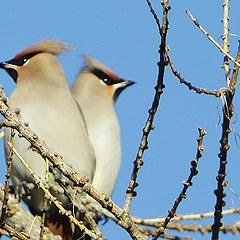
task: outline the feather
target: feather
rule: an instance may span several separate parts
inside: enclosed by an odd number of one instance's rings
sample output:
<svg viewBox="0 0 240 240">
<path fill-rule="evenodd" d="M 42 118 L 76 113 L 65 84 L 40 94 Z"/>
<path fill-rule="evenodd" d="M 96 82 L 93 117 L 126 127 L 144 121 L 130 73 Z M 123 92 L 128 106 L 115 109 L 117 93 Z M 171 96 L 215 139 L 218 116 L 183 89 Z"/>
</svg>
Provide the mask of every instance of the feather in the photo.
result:
<svg viewBox="0 0 240 240">
<path fill-rule="evenodd" d="M 16 60 L 25 55 L 36 52 L 43 53 L 49 53 L 55 55 L 68 52 L 68 51 L 72 49 L 66 42 L 64 42 L 57 40 L 45 40 L 38 42 L 31 46 L 25 49 L 16 55 L 14 59 Z"/>
</svg>

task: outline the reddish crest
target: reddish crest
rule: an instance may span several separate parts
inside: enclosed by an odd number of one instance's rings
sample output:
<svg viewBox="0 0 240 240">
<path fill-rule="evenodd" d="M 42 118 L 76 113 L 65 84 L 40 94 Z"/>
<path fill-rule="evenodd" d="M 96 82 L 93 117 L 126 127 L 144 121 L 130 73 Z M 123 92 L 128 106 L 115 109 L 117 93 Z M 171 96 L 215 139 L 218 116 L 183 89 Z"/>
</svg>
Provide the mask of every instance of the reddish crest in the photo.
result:
<svg viewBox="0 0 240 240">
<path fill-rule="evenodd" d="M 116 74 L 110 69 L 106 66 L 97 60 L 92 57 L 91 57 L 87 55 L 83 55 L 84 61 L 84 66 L 82 70 L 82 71 L 86 70 L 90 72 L 95 69 L 99 69 L 104 72 L 110 77 L 115 80 L 118 81 L 120 80 L 120 77 Z"/>
</svg>

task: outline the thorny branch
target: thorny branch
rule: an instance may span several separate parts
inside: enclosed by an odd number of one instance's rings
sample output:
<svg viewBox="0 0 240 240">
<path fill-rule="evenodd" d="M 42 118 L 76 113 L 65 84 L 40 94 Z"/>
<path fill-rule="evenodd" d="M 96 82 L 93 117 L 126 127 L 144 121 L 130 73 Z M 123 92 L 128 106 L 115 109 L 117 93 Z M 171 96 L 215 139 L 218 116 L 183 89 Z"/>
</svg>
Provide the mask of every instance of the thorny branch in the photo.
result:
<svg viewBox="0 0 240 240">
<path fill-rule="evenodd" d="M 159 103 L 161 94 L 163 93 L 164 84 L 163 83 L 164 72 L 166 64 L 165 54 L 166 38 L 168 27 L 168 11 L 170 10 L 170 6 L 168 4 L 168 0 L 161 1 L 163 8 L 163 21 L 161 31 L 162 29 L 161 39 L 161 43 L 159 52 L 160 54 L 160 61 L 158 64 L 159 68 L 159 72 L 157 84 L 155 88 L 156 92 L 154 98 L 151 109 L 149 111 L 149 115 L 147 121 L 143 130 L 143 134 L 137 156 L 133 163 L 134 163 L 133 171 L 131 177 L 129 185 L 126 192 L 127 192 L 123 209 L 128 213 L 130 212 L 131 202 L 133 197 L 137 195 L 135 189 L 138 185 L 136 181 L 139 169 L 143 164 L 142 157 L 145 150 L 148 149 L 148 136 L 150 131 L 154 129 L 153 124 L 154 117 L 156 113 Z"/>
<path fill-rule="evenodd" d="M 184 187 L 183 188 L 177 199 L 175 201 L 174 205 L 172 209 L 168 211 L 169 213 L 164 222 L 159 228 L 156 232 L 154 239 L 156 239 L 161 235 L 162 235 L 167 227 L 167 226 L 171 219 L 175 216 L 177 208 L 181 202 L 181 201 L 187 197 L 186 194 L 187 189 L 192 185 L 192 181 L 193 177 L 197 175 L 198 173 L 197 167 L 199 160 L 202 156 L 201 152 L 205 151 L 204 150 L 204 148 L 202 144 L 204 135 L 206 135 L 206 133 L 202 128 L 198 128 L 199 132 L 199 136 L 197 139 L 198 144 L 196 157 L 195 160 L 191 161 L 191 165 L 190 174 L 187 180 L 183 182 Z"/>
<path fill-rule="evenodd" d="M 205 29 L 204 30 L 195 18 L 194 18 L 188 10 L 186 10 L 186 12 L 194 23 L 204 34 L 205 35 L 206 35 L 209 40 L 214 43 L 215 46 L 225 55 L 235 64 L 238 66 L 240 66 L 240 63 L 235 60 L 237 59 L 235 59 L 230 55 L 219 45 L 217 41 L 215 41 Z"/>
<path fill-rule="evenodd" d="M 213 90 L 208 90 L 201 88 L 197 88 L 193 86 L 190 82 L 184 81 L 186 80 L 182 77 L 181 77 L 180 73 L 176 71 L 170 58 L 169 52 L 169 48 L 170 47 L 166 46 L 166 55 L 168 59 L 168 62 L 173 73 L 180 81 L 180 83 L 182 83 L 187 86 L 188 86 L 189 90 L 193 90 L 197 93 L 199 94 L 203 93 L 209 95 L 213 95 L 217 97 L 220 97 L 222 95 L 221 91 Z"/>
<path fill-rule="evenodd" d="M 217 200 L 216 201 L 214 217 L 214 222 L 212 226 L 212 238 L 213 240 L 218 239 L 219 235 L 219 230 L 222 225 L 221 221 L 222 215 L 222 209 L 225 205 L 225 203 L 223 199 L 226 195 L 223 190 L 226 173 L 227 155 L 227 153 L 230 147 L 228 140 L 229 133 L 231 132 L 230 125 L 231 118 L 233 115 L 232 103 L 235 91 L 235 83 L 237 78 L 238 72 L 238 68 L 239 68 L 237 64 L 235 64 L 231 82 L 230 87 L 227 91 L 225 103 L 223 107 L 223 115 L 222 132 L 222 136 L 220 142 L 221 145 L 220 150 L 219 156 L 220 160 L 220 165 L 217 178 L 217 188 L 214 192 L 216 196 Z M 239 44 L 237 57 L 236 61 L 240 61 L 240 44 Z"/>
<path fill-rule="evenodd" d="M 35 149 L 44 159 L 48 159 L 53 165 L 57 169 L 66 177 L 73 182 L 77 190 L 78 187 L 80 191 L 83 191 L 96 200 L 102 207 L 106 209 L 114 215 L 118 220 L 117 224 L 119 225 L 127 231 L 133 239 L 145 239 L 140 232 L 137 227 L 133 222 L 128 214 L 127 214 L 119 207 L 112 201 L 110 197 L 104 194 L 99 193 L 89 182 L 87 177 L 81 177 L 69 166 L 63 161 L 61 157 L 49 149 L 44 142 L 39 139 L 36 133 L 32 132 L 28 125 L 23 122 L 20 117 L 13 113 L 7 105 L 7 97 L 2 88 L 0 88 L 0 113 L 7 119 L 5 120 L 0 119 L 0 127 L 9 127 L 14 129 L 18 131 L 19 135 L 27 140 L 31 145 L 31 149 Z M 19 111 L 16 112 L 19 113 Z"/>
<path fill-rule="evenodd" d="M 224 0 L 223 8 L 224 14 L 222 22 L 223 22 L 223 33 L 222 37 L 223 41 L 223 50 L 228 53 L 229 53 L 229 45 L 228 41 L 229 31 L 228 25 L 229 19 L 229 0 Z M 226 80 L 227 86 L 228 88 L 230 85 L 230 70 L 228 58 L 227 56 L 224 56 L 224 62 L 223 67 L 225 71 Z"/>
</svg>

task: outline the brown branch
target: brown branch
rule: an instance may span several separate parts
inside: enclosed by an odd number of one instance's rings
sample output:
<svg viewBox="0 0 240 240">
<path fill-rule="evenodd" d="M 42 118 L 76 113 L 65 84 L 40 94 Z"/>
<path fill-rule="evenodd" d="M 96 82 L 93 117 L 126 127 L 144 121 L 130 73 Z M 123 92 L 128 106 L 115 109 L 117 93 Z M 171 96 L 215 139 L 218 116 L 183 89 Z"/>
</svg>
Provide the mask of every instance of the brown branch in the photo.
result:
<svg viewBox="0 0 240 240">
<path fill-rule="evenodd" d="M 12 161 L 13 151 L 11 147 L 8 157 L 7 155 L 7 171 L 5 183 L 4 192 L 4 198 L 3 202 L 2 211 L 0 222 L 0 227 L 3 227 L 5 223 L 5 216 L 7 208 L 7 204 L 9 193 L 10 178 L 12 163 Z M 11 138 L 10 140 L 13 145 L 14 136 L 15 134 L 12 128 L 11 131 Z"/>
<path fill-rule="evenodd" d="M 186 192 L 189 187 L 192 186 L 192 181 L 193 177 L 197 175 L 198 173 L 197 167 L 199 159 L 202 157 L 201 151 L 202 153 L 204 150 L 204 148 L 202 144 L 204 135 L 206 135 L 206 133 L 202 128 L 198 128 L 199 132 L 199 136 L 197 139 L 198 144 L 196 157 L 194 161 L 191 161 L 191 165 L 190 174 L 187 180 L 183 182 L 184 187 L 183 188 L 177 199 L 175 201 L 174 205 L 171 210 L 168 211 L 169 213 L 164 222 L 156 231 L 155 237 L 152 239 L 156 239 L 158 238 L 163 234 L 165 229 L 166 229 L 168 224 L 170 221 L 175 215 L 177 209 L 182 200 L 186 198 Z"/>
<path fill-rule="evenodd" d="M 45 228 L 46 212 L 47 207 L 48 199 L 45 193 L 44 207 L 43 205 L 42 217 L 41 215 L 42 221 L 40 235 L 40 239 L 43 239 Z M 49 162 L 50 161 L 46 160 L 46 169 L 45 182 L 46 182 L 45 186 L 48 190 L 49 188 Z"/>
<path fill-rule="evenodd" d="M 168 234 L 165 233 L 161 235 L 161 238 L 165 239 L 176 240 L 195 240 L 195 239 L 188 237 L 181 237 Z M 140 230 L 144 235 L 145 235 L 149 237 L 153 235 L 154 235 L 155 231 L 154 233 L 154 230 L 146 228 L 147 227 L 142 227 L 141 225 Z"/>
<path fill-rule="evenodd" d="M 9 199 L 7 205 L 7 209 L 4 226 L 0 229 L 0 233 L 9 237 L 24 240 L 30 239 L 31 237 L 31 240 L 38 240 L 39 238 L 39 231 L 41 223 L 40 217 L 34 217 L 29 211 L 25 209 L 21 203 L 17 200 L 13 194 L 9 193 Z M 45 229 L 45 234 L 43 239 L 50 239 L 55 240 L 53 239 L 59 240 L 61 236 L 54 236 L 48 228 Z M 0 207 L 1 209 L 4 198 L 4 192 L 3 190 L 4 188 L 2 184 L 0 184 Z"/>
<path fill-rule="evenodd" d="M 224 50 L 218 43 L 218 42 L 213 39 L 208 32 L 204 29 L 203 28 L 198 22 L 191 14 L 187 9 L 186 12 L 194 23 L 207 37 L 211 42 L 213 42 L 214 45 L 225 55 L 234 63 L 238 66 L 240 66 L 240 63 L 237 62 L 236 59 L 235 59 Z"/>
<path fill-rule="evenodd" d="M 225 205 L 225 203 L 223 199 L 224 198 L 226 194 L 225 194 L 223 189 L 225 180 L 226 172 L 227 157 L 227 153 L 230 147 L 228 140 L 229 133 L 231 132 L 230 125 L 231 118 L 233 115 L 233 110 L 232 103 L 234 95 L 235 89 L 235 84 L 232 84 L 237 78 L 238 71 L 238 67 L 236 63 L 234 67 L 235 70 L 232 76 L 231 85 L 234 89 L 232 91 L 228 90 L 227 93 L 225 103 L 223 107 L 223 115 L 222 132 L 222 136 L 220 142 L 221 145 L 220 150 L 219 157 L 220 161 L 220 165 L 217 178 L 217 188 L 214 192 L 216 196 L 216 201 L 214 217 L 214 222 L 212 226 L 212 238 L 213 240 L 218 239 L 219 235 L 219 230 L 222 225 L 221 221 L 222 215 L 222 209 Z M 240 61 L 240 44 L 239 44 L 237 57 L 237 61 Z"/>
<path fill-rule="evenodd" d="M 35 173 L 21 156 L 18 152 L 13 146 L 12 143 L 8 142 L 9 147 L 13 150 L 14 153 L 29 172 L 35 181 L 38 187 L 42 189 L 45 194 L 45 197 L 50 201 L 54 203 L 61 213 L 62 214 L 67 216 L 70 220 L 72 222 L 80 228 L 82 232 L 97 240 L 98 236 L 96 236 L 96 234 L 89 230 L 85 227 L 82 221 L 79 221 L 73 216 L 71 211 L 67 211 L 62 205 L 62 204 L 57 198 L 52 195 L 48 189 L 43 183 L 40 177 Z"/>
<path fill-rule="evenodd" d="M 163 6 L 163 14 L 162 35 L 160 49 L 159 51 L 160 55 L 160 61 L 158 64 L 159 68 L 159 72 L 157 84 L 155 88 L 156 93 L 155 94 L 151 109 L 149 111 L 149 115 L 147 121 L 143 130 L 143 134 L 136 158 L 134 161 L 134 165 L 129 185 L 126 192 L 127 192 L 123 209 L 127 213 L 129 214 L 131 205 L 132 198 L 136 195 L 135 189 L 138 185 L 136 181 L 140 167 L 143 165 L 142 157 L 145 150 L 148 149 L 148 136 L 150 131 L 154 129 L 153 124 L 154 117 L 156 113 L 159 103 L 160 97 L 163 92 L 164 84 L 163 85 L 164 72 L 166 64 L 165 54 L 166 38 L 168 27 L 168 11 L 170 10 L 170 6 L 168 4 L 168 0 L 165 0 L 161 2 Z"/>
<path fill-rule="evenodd" d="M 223 47 L 222 47 L 225 52 L 229 53 L 229 45 L 228 41 L 229 31 L 228 25 L 229 19 L 229 0 L 224 0 L 223 8 L 224 14 L 223 21 L 222 19 L 223 25 L 223 33 L 222 37 L 223 41 Z M 230 71 L 228 57 L 226 56 L 224 56 L 224 62 L 223 67 L 225 71 L 226 80 L 227 86 L 228 88 L 230 85 Z"/>
<path fill-rule="evenodd" d="M 204 226 L 197 224 L 186 225 L 177 223 L 171 223 L 168 225 L 168 229 L 176 230 L 180 232 L 184 231 L 195 232 L 199 232 L 202 234 L 204 234 L 212 232 L 211 224 Z M 239 230 L 240 225 L 239 223 L 235 223 L 237 224 L 231 225 L 223 224 L 221 228 L 220 229 L 221 232 L 225 234 L 230 233 L 235 234 L 233 235 L 239 234 L 240 228 Z"/>
<path fill-rule="evenodd" d="M 172 221 L 176 221 L 191 220 L 195 219 L 200 220 L 204 218 L 212 217 L 214 216 L 214 212 L 213 211 L 211 212 L 204 213 L 194 214 L 178 215 L 172 218 Z M 140 218 L 132 216 L 132 220 L 137 224 L 153 227 L 160 227 L 161 225 L 165 220 L 165 218 L 161 217 L 163 218 L 148 219 Z M 222 215 L 226 215 L 231 214 L 240 213 L 240 208 L 233 208 L 228 210 L 222 211 Z"/>
<path fill-rule="evenodd" d="M 159 33 L 161 37 L 163 37 L 162 32 L 162 30 L 159 19 L 152 6 L 150 1 L 148 0 L 146 0 L 148 5 L 150 9 L 150 11 L 152 14 L 158 27 Z"/>
<path fill-rule="evenodd" d="M 237 79 L 239 68 L 235 63 L 234 69 L 233 67 L 233 72 L 231 81 L 230 86 L 229 88 L 232 94 L 236 93 L 235 92 L 236 85 Z M 240 52 L 238 49 L 237 59 L 236 59 L 239 63 L 240 59 Z M 240 45 L 240 40 L 239 42 L 239 47 Z"/>
<path fill-rule="evenodd" d="M 220 97 L 222 95 L 221 92 L 222 91 L 212 90 L 208 90 L 201 88 L 197 88 L 193 86 L 190 82 L 184 81 L 186 80 L 182 77 L 181 77 L 180 73 L 176 71 L 170 58 L 169 52 L 169 48 L 170 47 L 166 46 L 166 55 L 168 59 L 169 64 L 173 74 L 181 81 L 179 82 L 187 86 L 188 86 L 189 90 L 193 90 L 197 93 L 199 94 L 203 93 L 209 95 L 213 95 L 217 97 Z"/>
</svg>

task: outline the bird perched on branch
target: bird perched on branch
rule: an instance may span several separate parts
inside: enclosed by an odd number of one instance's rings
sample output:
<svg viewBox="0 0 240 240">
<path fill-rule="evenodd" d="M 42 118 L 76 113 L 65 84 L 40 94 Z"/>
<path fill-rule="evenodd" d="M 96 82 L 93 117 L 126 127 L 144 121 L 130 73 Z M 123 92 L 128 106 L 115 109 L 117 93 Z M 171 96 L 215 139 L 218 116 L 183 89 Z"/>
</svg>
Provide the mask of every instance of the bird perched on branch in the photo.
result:
<svg viewBox="0 0 240 240">
<path fill-rule="evenodd" d="M 97 190 L 110 196 L 112 195 L 118 175 L 121 161 L 121 148 L 119 123 L 114 109 L 114 105 L 118 97 L 123 90 L 135 82 L 123 80 L 107 67 L 95 59 L 85 55 L 83 57 L 85 61 L 85 65 L 77 76 L 71 88 L 72 94 L 79 104 L 85 118 L 90 140 L 94 149 L 96 158 L 96 170 L 95 170 L 92 184 Z"/>
<path fill-rule="evenodd" d="M 58 60 L 55 55 L 67 52 L 69 48 L 68 44 L 55 40 L 44 40 L 33 45 L 19 53 L 12 59 L 8 61 L 0 63 L 0 68 L 5 69 L 17 85 L 9 100 L 9 105 L 12 110 L 18 109 L 22 118 L 42 141 L 53 151 L 63 156 L 64 162 L 70 165 L 81 176 L 87 176 L 92 180 L 95 169 L 95 156 L 89 141 L 88 135 L 85 124 L 76 102 L 72 96 L 66 80 L 64 72 Z M 23 185 L 33 185 L 34 187 L 28 189 L 30 194 L 22 194 L 22 198 L 33 214 L 41 214 L 43 209 L 45 197 L 43 191 L 38 188 L 34 180 L 27 169 L 20 162 L 16 155 L 13 155 L 11 178 L 15 189 L 22 189 Z M 46 162 L 36 151 L 32 151 L 30 144 L 27 140 L 21 138 L 15 134 L 13 145 L 28 164 L 32 170 L 40 176 L 45 184 L 46 168 Z M 47 205 L 47 224 L 53 233 L 61 235 L 66 240 L 72 239 L 72 234 L 69 218 L 59 214 L 58 210 L 53 203 Z M 50 173 L 49 184 L 49 191 L 60 200 L 65 208 L 69 210 L 73 210 L 72 201 L 64 192 L 62 188 L 57 183 L 54 175 Z M 10 149 L 7 144 L 10 139 L 10 129 L 5 129 L 5 142 L 6 156 L 9 155 Z"/>
</svg>

